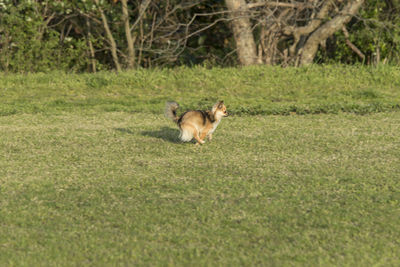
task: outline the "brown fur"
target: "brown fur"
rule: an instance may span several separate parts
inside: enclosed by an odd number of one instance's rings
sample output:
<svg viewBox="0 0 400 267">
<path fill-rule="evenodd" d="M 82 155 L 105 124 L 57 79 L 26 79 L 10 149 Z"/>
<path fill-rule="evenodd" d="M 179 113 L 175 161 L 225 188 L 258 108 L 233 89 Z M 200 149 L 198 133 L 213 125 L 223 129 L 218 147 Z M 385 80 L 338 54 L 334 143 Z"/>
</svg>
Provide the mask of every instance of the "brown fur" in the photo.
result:
<svg viewBox="0 0 400 267">
<path fill-rule="evenodd" d="M 176 102 L 167 102 L 165 112 L 166 116 L 176 122 L 180 130 L 180 139 L 185 142 L 192 140 L 193 136 L 197 140 L 197 144 L 204 144 L 204 139 L 208 136 L 209 140 L 212 140 L 212 135 L 222 118 L 228 116 L 226 109 L 226 107 L 222 101 L 218 101 L 213 107 L 212 110 L 193 110 L 185 112 L 181 116 L 177 117 L 176 111 L 179 106 Z"/>
</svg>

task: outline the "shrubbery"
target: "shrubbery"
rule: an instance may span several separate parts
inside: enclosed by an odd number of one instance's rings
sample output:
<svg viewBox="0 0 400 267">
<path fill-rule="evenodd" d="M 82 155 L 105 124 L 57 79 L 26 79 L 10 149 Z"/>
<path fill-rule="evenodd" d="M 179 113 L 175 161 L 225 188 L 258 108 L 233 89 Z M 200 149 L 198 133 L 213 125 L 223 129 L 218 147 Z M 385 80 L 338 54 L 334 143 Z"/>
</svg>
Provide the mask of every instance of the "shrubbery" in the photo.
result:
<svg viewBox="0 0 400 267">
<path fill-rule="evenodd" d="M 99 1 L 99 6 L 93 1 L 62 0 L 54 1 L 24 0 L 18 1 L 0 0 L 0 72 L 46 72 L 50 70 L 57 70 L 79 72 L 113 69 L 115 65 L 111 56 L 111 44 L 105 33 L 101 12 L 103 12 L 116 43 L 116 53 L 122 68 L 134 67 L 177 66 L 182 65 L 231 66 L 236 64 L 235 45 L 223 1 L 203 0 L 193 5 L 180 0 L 168 1 L 169 5 L 162 1 L 127 1 L 127 8 L 129 12 L 128 22 L 133 43 L 133 58 L 130 57 L 125 28 L 125 22 L 121 9 L 121 1 Z M 398 15 L 400 4 L 397 0 L 386 1 L 366 0 L 358 16 L 350 21 L 346 27 L 349 34 L 346 38 L 341 30 L 327 40 L 326 46 L 321 47 L 315 61 L 321 63 L 339 62 L 349 64 L 360 62 L 367 64 L 377 64 L 382 63 L 399 64 L 400 31 Z M 365 56 L 361 59 L 345 42 L 350 41 Z M 254 35 L 256 42 L 260 41 L 258 26 L 254 20 Z M 289 38 L 278 47 L 288 47 L 293 40 Z M 130 58 L 135 63 L 129 65 Z"/>
</svg>

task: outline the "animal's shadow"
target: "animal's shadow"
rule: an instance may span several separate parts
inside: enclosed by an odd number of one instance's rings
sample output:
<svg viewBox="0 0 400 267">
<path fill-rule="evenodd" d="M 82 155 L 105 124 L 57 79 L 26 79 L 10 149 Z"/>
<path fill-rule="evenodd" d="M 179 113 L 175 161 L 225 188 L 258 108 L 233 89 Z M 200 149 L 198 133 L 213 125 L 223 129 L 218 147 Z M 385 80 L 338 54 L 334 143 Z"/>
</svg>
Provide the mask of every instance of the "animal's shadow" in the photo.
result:
<svg viewBox="0 0 400 267">
<path fill-rule="evenodd" d="M 153 131 L 144 131 L 140 133 L 144 136 L 148 136 L 165 140 L 166 141 L 174 143 L 181 143 L 180 139 L 179 138 L 179 130 L 168 127 L 162 127 L 161 129 Z"/>
<path fill-rule="evenodd" d="M 115 128 L 115 130 L 120 132 L 129 134 L 133 134 L 135 133 L 131 130 L 127 128 Z"/>
</svg>

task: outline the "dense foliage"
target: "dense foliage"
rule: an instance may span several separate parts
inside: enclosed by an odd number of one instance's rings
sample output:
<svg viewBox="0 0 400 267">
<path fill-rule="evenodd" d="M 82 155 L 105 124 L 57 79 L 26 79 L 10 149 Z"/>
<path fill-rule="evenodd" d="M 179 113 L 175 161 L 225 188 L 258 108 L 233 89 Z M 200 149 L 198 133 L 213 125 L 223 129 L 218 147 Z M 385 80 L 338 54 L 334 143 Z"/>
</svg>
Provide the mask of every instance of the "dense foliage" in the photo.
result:
<svg viewBox="0 0 400 267">
<path fill-rule="evenodd" d="M 197 1 L 175 0 L 133 0 L 129 1 L 83 0 L 0 0 L 0 71 L 9 72 L 36 72 L 53 70 L 74 71 L 95 71 L 105 69 L 115 69 L 119 65 L 123 68 L 188 65 L 223 66 L 238 64 L 235 51 L 235 45 L 224 1 L 201 0 Z M 361 62 L 367 64 L 389 63 L 398 64 L 400 60 L 399 54 L 400 32 L 398 13 L 400 6 L 400 0 L 368 0 L 364 4 L 360 13 L 347 24 L 348 37 L 341 30 L 327 40 L 326 46 L 321 46 L 314 62 L 335 62 L 350 63 Z M 259 27 L 254 19 L 254 36 L 258 43 Z M 350 41 L 361 52 L 357 55 L 346 43 Z M 280 47 L 288 46 L 292 41 L 289 37 L 286 44 L 279 44 Z M 126 2 L 127 17 L 123 12 L 123 2 Z M 111 34 L 107 35 L 107 26 Z M 280 64 L 283 62 L 274 62 L 271 64 Z"/>
</svg>

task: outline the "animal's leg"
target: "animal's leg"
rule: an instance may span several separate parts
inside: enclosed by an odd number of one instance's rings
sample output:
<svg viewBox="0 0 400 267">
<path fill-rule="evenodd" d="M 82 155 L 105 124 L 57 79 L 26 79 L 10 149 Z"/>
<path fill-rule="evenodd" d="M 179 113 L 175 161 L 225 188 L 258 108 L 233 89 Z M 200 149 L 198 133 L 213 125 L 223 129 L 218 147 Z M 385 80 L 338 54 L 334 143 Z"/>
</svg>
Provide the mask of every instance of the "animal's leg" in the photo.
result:
<svg viewBox="0 0 400 267">
<path fill-rule="evenodd" d="M 201 131 L 200 138 L 202 140 L 204 140 L 207 135 L 207 132 L 209 131 L 203 131 L 202 133 Z"/>
<path fill-rule="evenodd" d="M 199 137 L 198 131 L 195 131 L 194 133 L 194 137 L 198 142 L 198 143 L 202 144 L 206 143 Z"/>
</svg>

